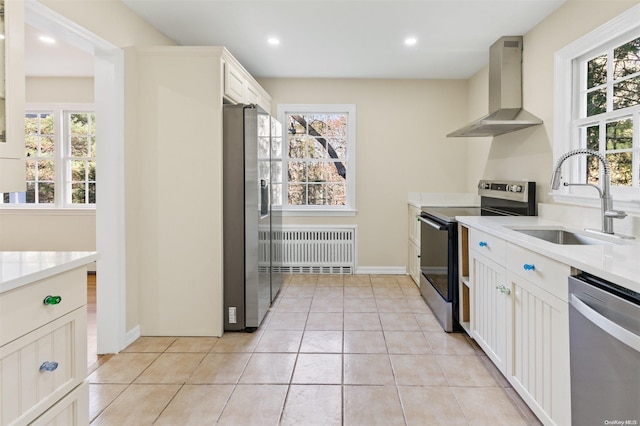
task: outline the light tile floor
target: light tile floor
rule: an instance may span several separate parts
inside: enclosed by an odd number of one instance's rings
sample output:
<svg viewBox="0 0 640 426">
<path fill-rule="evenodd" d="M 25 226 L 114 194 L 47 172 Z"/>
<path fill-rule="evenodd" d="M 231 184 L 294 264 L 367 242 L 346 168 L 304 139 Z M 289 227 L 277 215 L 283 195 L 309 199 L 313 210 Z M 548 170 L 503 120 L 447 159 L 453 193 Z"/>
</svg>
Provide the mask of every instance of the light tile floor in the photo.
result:
<svg viewBox="0 0 640 426">
<path fill-rule="evenodd" d="M 240 425 L 471 425 L 521 425 L 541 424 L 475 343 L 463 333 L 445 334 L 421 298 L 415 283 L 405 276 L 343 275 L 285 275 L 285 284 L 260 328 L 254 333 L 230 332 L 219 338 L 167 337 L 141 337 L 121 353 L 102 362 L 90 375 L 90 410 L 93 425 L 203 425 L 207 424 Z"/>
</svg>

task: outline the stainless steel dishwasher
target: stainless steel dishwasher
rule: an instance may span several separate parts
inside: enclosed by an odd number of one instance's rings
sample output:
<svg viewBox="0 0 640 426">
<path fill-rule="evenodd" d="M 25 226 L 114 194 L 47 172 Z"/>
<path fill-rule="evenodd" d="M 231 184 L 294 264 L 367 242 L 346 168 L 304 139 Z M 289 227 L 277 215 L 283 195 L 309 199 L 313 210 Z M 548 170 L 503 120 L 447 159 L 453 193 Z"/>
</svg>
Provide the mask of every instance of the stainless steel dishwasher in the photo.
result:
<svg viewBox="0 0 640 426">
<path fill-rule="evenodd" d="M 596 425 L 640 425 L 640 294 L 588 274 L 582 273 L 576 276 L 569 277 L 569 314 L 571 393 L 572 424 L 581 426 Z"/>
</svg>

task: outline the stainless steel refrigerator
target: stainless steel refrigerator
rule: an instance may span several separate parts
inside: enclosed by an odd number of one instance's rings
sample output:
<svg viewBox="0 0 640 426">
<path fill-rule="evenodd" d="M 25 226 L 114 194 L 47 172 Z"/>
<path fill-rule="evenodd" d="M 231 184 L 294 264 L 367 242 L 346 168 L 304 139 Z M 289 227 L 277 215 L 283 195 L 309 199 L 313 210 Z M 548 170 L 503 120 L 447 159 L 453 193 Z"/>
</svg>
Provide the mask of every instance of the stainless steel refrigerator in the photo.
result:
<svg viewBox="0 0 640 426">
<path fill-rule="evenodd" d="M 268 113 L 254 105 L 225 105 L 223 112 L 223 212 L 224 228 L 223 232 L 224 260 L 224 317 L 225 330 L 232 331 L 240 330 L 253 331 L 260 326 L 272 301 L 276 296 L 282 281 L 278 271 L 274 271 L 272 255 L 275 251 L 272 242 L 271 183 L 272 120 Z"/>
</svg>

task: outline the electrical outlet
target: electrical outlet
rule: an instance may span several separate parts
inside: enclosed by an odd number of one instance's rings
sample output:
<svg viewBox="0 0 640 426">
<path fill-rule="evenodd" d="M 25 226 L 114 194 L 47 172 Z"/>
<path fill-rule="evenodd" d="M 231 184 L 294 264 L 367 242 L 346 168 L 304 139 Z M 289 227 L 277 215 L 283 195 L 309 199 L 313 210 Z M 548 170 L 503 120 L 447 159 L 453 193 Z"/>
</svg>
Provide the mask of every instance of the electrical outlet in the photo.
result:
<svg viewBox="0 0 640 426">
<path fill-rule="evenodd" d="M 237 323 L 236 312 L 236 307 L 229 307 L 229 323 Z"/>
</svg>

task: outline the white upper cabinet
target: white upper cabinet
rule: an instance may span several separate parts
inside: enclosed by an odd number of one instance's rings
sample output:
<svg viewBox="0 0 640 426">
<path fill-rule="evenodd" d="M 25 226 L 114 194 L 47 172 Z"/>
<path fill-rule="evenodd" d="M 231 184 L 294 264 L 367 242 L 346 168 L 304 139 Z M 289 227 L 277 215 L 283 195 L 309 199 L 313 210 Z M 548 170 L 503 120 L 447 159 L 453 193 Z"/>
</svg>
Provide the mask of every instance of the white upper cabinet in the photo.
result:
<svg viewBox="0 0 640 426">
<path fill-rule="evenodd" d="M 235 104 L 241 103 L 258 105 L 267 112 L 270 113 L 271 103 L 271 97 L 243 67 L 238 61 L 225 50 L 223 56 L 224 67 L 223 72 L 224 77 L 223 86 L 223 92 L 225 101 Z"/>
<path fill-rule="evenodd" d="M 0 164 L 0 192 L 16 192 L 26 190 L 25 175 L 25 150 L 24 127 L 25 95 L 24 52 L 24 4 L 22 0 L 4 0 L 4 14 L 0 32 L 5 36 L 4 40 L 0 40 Z"/>
<path fill-rule="evenodd" d="M 22 0 L 4 0 L 4 21 L 1 29 L 6 39 L 0 41 L 0 45 L 2 46 L 0 60 L 3 64 L 0 68 L 0 131 L 0 158 L 19 159 L 25 157 L 24 124 L 25 97 L 24 52 L 24 4 Z"/>
<path fill-rule="evenodd" d="M 245 99 L 245 93 L 247 84 L 239 69 L 228 62 L 224 62 L 224 96 L 233 103 L 243 103 Z"/>
</svg>

